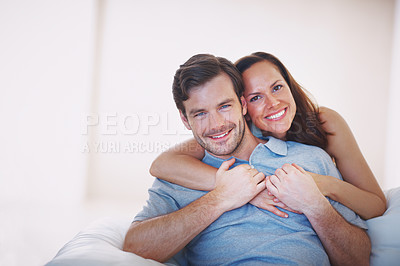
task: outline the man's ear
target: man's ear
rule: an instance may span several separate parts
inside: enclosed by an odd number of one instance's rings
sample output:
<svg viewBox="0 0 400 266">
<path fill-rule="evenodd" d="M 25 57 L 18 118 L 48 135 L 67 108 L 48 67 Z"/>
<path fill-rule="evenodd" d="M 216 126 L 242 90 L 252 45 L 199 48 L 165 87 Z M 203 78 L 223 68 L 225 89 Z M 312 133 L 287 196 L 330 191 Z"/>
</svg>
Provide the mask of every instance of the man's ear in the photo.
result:
<svg viewBox="0 0 400 266">
<path fill-rule="evenodd" d="M 242 95 L 240 99 L 241 100 L 242 106 L 242 111 L 244 117 L 247 113 L 247 103 L 244 97 Z"/>
<path fill-rule="evenodd" d="M 184 115 L 181 110 L 179 110 L 180 116 L 183 123 L 188 130 L 191 130 L 191 128 L 187 119 Z"/>
</svg>

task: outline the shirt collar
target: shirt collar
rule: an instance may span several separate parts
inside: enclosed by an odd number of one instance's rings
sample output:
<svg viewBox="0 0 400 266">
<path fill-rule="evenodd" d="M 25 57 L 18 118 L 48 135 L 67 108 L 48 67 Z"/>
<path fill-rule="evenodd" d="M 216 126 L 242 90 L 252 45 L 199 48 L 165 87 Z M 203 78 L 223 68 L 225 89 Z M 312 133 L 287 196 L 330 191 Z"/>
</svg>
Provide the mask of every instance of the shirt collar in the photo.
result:
<svg viewBox="0 0 400 266">
<path fill-rule="evenodd" d="M 265 146 L 273 152 L 279 155 L 286 156 L 287 156 L 287 152 L 288 148 L 287 149 L 287 144 L 285 141 L 278 139 L 275 138 L 271 136 L 269 136 L 265 138 L 269 140 L 263 145 Z"/>
<path fill-rule="evenodd" d="M 259 145 L 263 145 L 276 154 L 283 156 L 287 156 L 287 151 L 288 149 L 287 144 L 284 140 L 277 139 L 271 136 L 267 136 L 269 137 L 264 137 L 264 139 L 269 140 L 264 144 L 259 144 L 256 148 L 256 150 Z M 234 157 L 232 156 L 228 159 L 223 159 L 216 157 L 205 151 L 205 155 L 203 159 L 203 163 L 204 162 L 211 165 L 215 165 L 215 164 L 219 165 L 223 162 L 232 158 Z M 236 160 L 233 166 L 233 167 L 239 164 L 248 163 L 248 161 L 243 160 L 236 158 L 235 157 Z"/>
<path fill-rule="evenodd" d="M 245 160 L 244 160 L 231 156 L 231 157 L 227 159 L 222 159 L 215 156 L 211 154 L 206 150 L 205 151 L 205 155 L 202 160 L 205 163 L 213 166 L 217 168 L 219 168 L 221 164 L 225 161 L 230 160 L 231 158 L 235 158 L 235 163 L 230 167 L 232 168 L 238 165 L 243 164 L 247 164 L 250 162 Z"/>
</svg>

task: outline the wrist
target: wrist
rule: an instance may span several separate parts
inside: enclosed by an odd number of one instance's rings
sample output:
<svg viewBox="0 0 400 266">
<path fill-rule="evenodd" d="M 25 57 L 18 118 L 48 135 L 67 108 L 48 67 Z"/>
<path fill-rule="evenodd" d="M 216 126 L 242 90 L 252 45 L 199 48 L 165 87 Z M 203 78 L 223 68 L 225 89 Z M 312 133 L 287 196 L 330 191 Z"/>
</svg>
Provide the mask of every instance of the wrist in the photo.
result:
<svg viewBox="0 0 400 266">
<path fill-rule="evenodd" d="M 224 197 L 219 193 L 219 191 L 214 189 L 205 195 L 207 201 L 207 205 L 214 209 L 215 211 L 221 215 L 223 213 L 230 210 L 228 203 Z"/>
<path fill-rule="evenodd" d="M 314 218 L 315 219 L 319 217 L 319 216 L 323 216 L 326 212 L 328 210 L 331 208 L 330 202 L 325 197 L 321 195 L 322 196 L 318 198 L 312 206 L 309 206 L 309 208 L 303 211 L 303 212 L 308 219 Z"/>
<path fill-rule="evenodd" d="M 334 177 L 330 176 L 326 176 L 326 181 L 325 183 L 323 195 L 330 198 L 331 199 L 337 201 L 336 194 L 337 196 L 336 190 L 337 192 L 338 185 L 338 181 L 340 181 L 340 180 Z"/>
<path fill-rule="evenodd" d="M 318 187 L 320 191 L 324 196 L 329 197 L 331 198 L 333 190 L 333 185 L 334 187 L 336 178 L 329 176 L 322 175 L 320 178 L 318 183 Z"/>
</svg>

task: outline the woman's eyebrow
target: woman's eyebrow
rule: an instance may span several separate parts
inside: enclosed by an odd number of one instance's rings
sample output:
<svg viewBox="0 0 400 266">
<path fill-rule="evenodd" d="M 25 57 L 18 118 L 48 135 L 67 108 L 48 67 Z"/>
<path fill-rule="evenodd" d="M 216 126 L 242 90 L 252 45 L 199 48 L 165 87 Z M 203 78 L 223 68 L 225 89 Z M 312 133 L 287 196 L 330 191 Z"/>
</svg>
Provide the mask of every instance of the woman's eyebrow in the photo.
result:
<svg viewBox="0 0 400 266">
<path fill-rule="evenodd" d="M 246 97 L 259 94 L 260 93 L 257 89 L 257 91 L 247 94 L 248 95 L 244 97 Z M 269 88 L 273 88 L 277 83 L 282 82 L 282 80 L 277 80 L 269 86 L 271 87 Z"/>
<path fill-rule="evenodd" d="M 276 83 L 281 82 L 283 82 L 281 80 L 277 80 L 272 84 L 271 84 L 270 88 L 274 87 L 276 84 Z"/>
</svg>

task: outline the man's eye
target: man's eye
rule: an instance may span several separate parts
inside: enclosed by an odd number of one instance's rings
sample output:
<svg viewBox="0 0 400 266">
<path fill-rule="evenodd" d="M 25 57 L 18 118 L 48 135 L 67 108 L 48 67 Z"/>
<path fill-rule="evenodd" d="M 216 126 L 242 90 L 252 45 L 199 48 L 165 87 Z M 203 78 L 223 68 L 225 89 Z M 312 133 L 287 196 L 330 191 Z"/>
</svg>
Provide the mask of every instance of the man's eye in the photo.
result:
<svg viewBox="0 0 400 266">
<path fill-rule="evenodd" d="M 194 117 L 200 117 L 204 115 L 205 113 L 206 112 L 201 112 L 196 114 L 195 113 Z"/>
<path fill-rule="evenodd" d="M 250 102 L 252 102 L 256 101 L 261 98 L 258 94 L 257 96 L 252 97 L 250 100 Z"/>
<path fill-rule="evenodd" d="M 228 108 L 230 105 L 228 104 L 224 104 L 226 105 L 222 105 L 221 108 L 222 109 Z"/>
<path fill-rule="evenodd" d="M 278 85 L 274 87 L 273 90 L 275 92 L 281 89 L 282 87 L 282 85 Z"/>
</svg>

